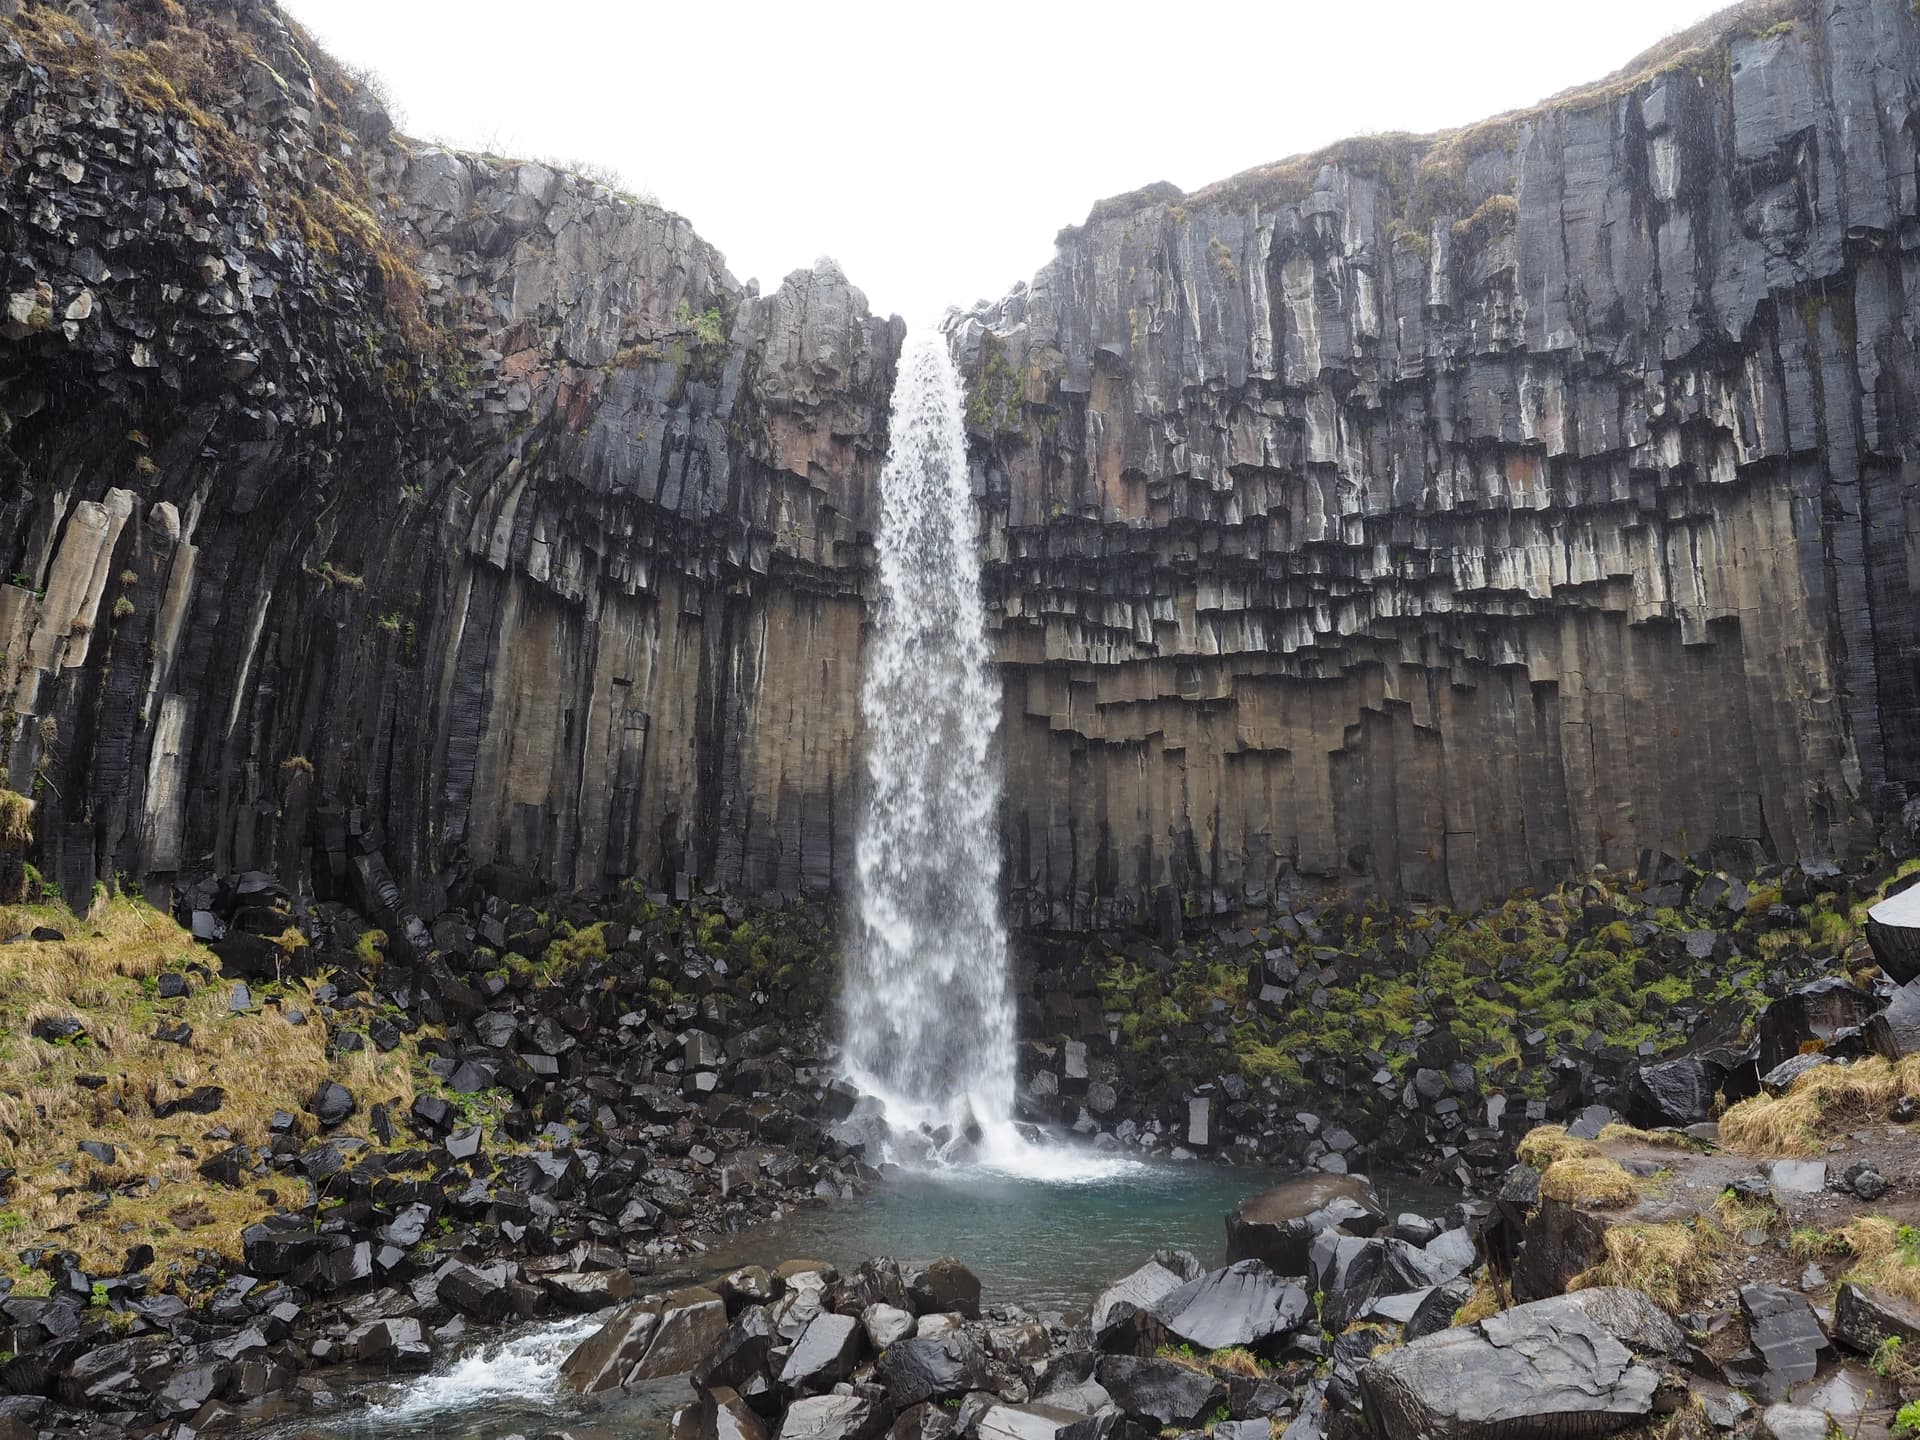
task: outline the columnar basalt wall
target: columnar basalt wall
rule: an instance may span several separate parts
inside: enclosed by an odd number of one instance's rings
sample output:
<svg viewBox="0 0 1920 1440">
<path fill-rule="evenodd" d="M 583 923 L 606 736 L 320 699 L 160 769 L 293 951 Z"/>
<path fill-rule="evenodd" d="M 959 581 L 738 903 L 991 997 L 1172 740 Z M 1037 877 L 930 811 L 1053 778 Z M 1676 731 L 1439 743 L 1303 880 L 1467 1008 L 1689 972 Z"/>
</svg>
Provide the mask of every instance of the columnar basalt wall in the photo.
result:
<svg viewBox="0 0 1920 1440">
<path fill-rule="evenodd" d="M 1731 11 L 1593 89 L 1450 136 L 1361 140 L 1186 195 L 1164 185 L 1100 204 L 1028 288 L 948 322 L 964 365 L 1007 685 L 1009 842 L 1016 906 L 1026 921 L 1081 926 L 1259 902 L 1295 881 L 1460 903 L 1659 847 L 1684 852 L 1725 844 L 1792 857 L 1871 845 L 1874 817 L 1920 781 L 1915 595 L 1920 579 L 1920 391 L 1913 296 L 1920 283 L 1916 147 L 1920 19 L 1898 0 Z"/>
<path fill-rule="evenodd" d="M 949 323 L 963 366 L 1007 710 L 1008 853 L 1016 920 L 1077 927 L 1233 909 L 1299 884 L 1459 902 L 1658 848 L 1754 847 L 1782 857 L 1860 848 L 1920 777 L 1915 310 L 1920 20 L 1899 0 L 1732 11 L 1592 90 L 1444 137 L 1373 137 L 1185 195 L 1163 185 L 1100 204 L 1031 286 Z M 829 263 L 756 294 L 679 217 L 558 170 L 414 143 L 266 0 L 0 2 L 0 771 L 41 800 L 36 862 L 73 897 L 116 875 L 164 886 L 259 868 L 389 913 L 432 911 L 474 866 L 511 865 L 556 886 L 693 883 L 823 893 L 847 875 L 858 774 L 857 679 L 887 402 L 902 335 Z"/>
<path fill-rule="evenodd" d="M 0 253 L 7 307 L 0 359 L 0 602 L 7 784 L 42 796 L 41 860 L 71 896 L 117 874 L 163 884 L 260 868 L 386 909 L 432 910 L 472 866 L 507 863 L 560 887 L 688 880 L 754 891 L 827 891 L 849 868 L 859 646 L 873 492 L 901 327 L 878 319 L 829 261 L 762 296 L 738 284 L 682 218 L 556 170 L 424 146 L 393 133 L 378 107 L 267 3 L 207 4 L 171 25 L 158 6 L 0 4 Z"/>
</svg>

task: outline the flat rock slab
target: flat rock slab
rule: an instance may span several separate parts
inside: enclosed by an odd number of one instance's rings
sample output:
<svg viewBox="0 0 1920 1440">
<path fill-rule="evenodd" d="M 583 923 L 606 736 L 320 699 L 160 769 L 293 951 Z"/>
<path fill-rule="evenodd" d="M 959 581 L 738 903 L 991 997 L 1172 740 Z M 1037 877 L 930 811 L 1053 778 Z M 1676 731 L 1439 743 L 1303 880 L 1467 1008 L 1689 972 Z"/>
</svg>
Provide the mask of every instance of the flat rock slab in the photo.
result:
<svg viewBox="0 0 1920 1440">
<path fill-rule="evenodd" d="M 778 1431 L 778 1440 L 874 1440 L 886 1430 L 886 1419 L 871 1400 L 860 1396 L 830 1394 L 797 1400 L 788 1408 Z"/>
<path fill-rule="evenodd" d="M 976 1432 L 980 1440 L 1056 1440 L 1063 1431 L 1088 1419 L 1085 1414 L 1045 1404 L 997 1404 L 990 1406 L 977 1422 Z"/>
<path fill-rule="evenodd" d="M 1832 1346 L 1809 1302 L 1799 1293 L 1768 1285 L 1747 1285 L 1740 1290 L 1740 1302 L 1748 1320 L 1749 1342 L 1762 1367 L 1750 1388 L 1764 1400 L 1783 1400 L 1792 1387 L 1815 1377 L 1822 1360 L 1831 1355 Z"/>
<path fill-rule="evenodd" d="M 1255 1347 L 1298 1328 L 1312 1307 L 1304 1287 L 1280 1278 L 1260 1260 L 1243 1260 L 1197 1278 L 1159 1298 L 1152 1311 L 1172 1336 L 1199 1349 L 1210 1350 L 1231 1347 Z"/>
<path fill-rule="evenodd" d="M 1359 1377 L 1366 1408 L 1378 1435 L 1436 1440 L 1502 1440 L 1506 1437 L 1609 1434 L 1649 1415 L 1659 1375 L 1607 1327 L 1608 1319 L 1665 1342 L 1671 1339 L 1629 1299 L 1606 1295 L 1592 1308 L 1578 1299 L 1600 1293 L 1590 1290 L 1520 1306 L 1478 1323 L 1437 1332 L 1370 1362 Z"/>
<path fill-rule="evenodd" d="M 1776 1160 L 1768 1168 L 1768 1179 L 1777 1200 L 1820 1194 L 1826 1188 L 1827 1170 L 1826 1162 L 1806 1160 Z"/>
</svg>

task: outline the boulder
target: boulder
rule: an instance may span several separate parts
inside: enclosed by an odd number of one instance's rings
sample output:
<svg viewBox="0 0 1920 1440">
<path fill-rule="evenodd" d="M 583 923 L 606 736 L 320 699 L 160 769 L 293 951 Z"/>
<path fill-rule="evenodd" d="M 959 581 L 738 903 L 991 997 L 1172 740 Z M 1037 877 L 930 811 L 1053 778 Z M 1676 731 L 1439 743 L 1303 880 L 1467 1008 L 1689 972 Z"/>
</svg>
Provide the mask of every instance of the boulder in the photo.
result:
<svg viewBox="0 0 1920 1440">
<path fill-rule="evenodd" d="M 1911 884 L 1900 892 L 1879 901 L 1867 911 L 1866 935 L 1876 961 L 1887 975 L 1903 985 L 1920 978 L 1920 884 Z"/>
<path fill-rule="evenodd" d="M 1172 1338 L 1209 1351 L 1234 1346 L 1257 1348 L 1288 1334 L 1302 1323 L 1313 1307 L 1303 1286 L 1280 1278 L 1260 1260 L 1241 1260 L 1195 1279 L 1160 1297 L 1151 1310 Z"/>
<path fill-rule="evenodd" d="M 538 1277 L 542 1290 L 557 1309 L 579 1313 L 589 1313 L 632 1298 L 633 1284 L 630 1272 L 624 1266 L 607 1270 L 550 1273 Z"/>
<path fill-rule="evenodd" d="M 853 1316 L 823 1312 L 812 1319 L 790 1351 L 779 1377 L 781 1386 L 789 1391 L 804 1393 L 824 1390 L 848 1377 L 864 1346 L 865 1336 L 858 1319 Z"/>
<path fill-rule="evenodd" d="M 1870 1044 L 1877 1053 L 1890 1060 L 1897 1060 L 1913 1053 L 1920 1053 L 1920 981 L 1911 981 L 1895 991 L 1885 1008 L 1870 1019 L 1867 1032 Z"/>
<path fill-rule="evenodd" d="M 895 1406 L 904 1408 L 927 1400 L 942 1400 L 987 1387 L 991 1379 L 986 1359 L 977 1344 L 962 1332 L 933 1339 L 904 1339 L 888 1347 L 879 1358 L 875 1373 Z"/>
<path fill-rule="evenodd" d="M 1686 1343 L 1669 1318 L 1663 1328 L 1644 1312 L 1652 1303 L 1630 1290 L 1612 1296 L 1595 1289 L 1521 1305 L 1476 1324 L 1442 1330 L 1373 1359 L 1360 1371 L 1359 1386 L 1372 1432 L 1383 1440 L 1417 1436 L 1427 1440 L 1546 1440 L 1549 1436 L 1610 1434 L 1650 1415 L 1659 1375 L 1613 1329 L 1623 1325 L 1631 1334 L 1650 1330 L 1664 1345 Z"/>
<path fill-rule="evenodd" d="M 714 1292 L 697 1286 L 669 1293 L 661 1298 L 660 1324 L 643 1360 L 627 1378 L 626 1384 L 688 1373 L 712 1352 L 729 1325 L 724 1302 Z"/>
<path fill-rule="evenodd" d="M 996 1404 L 989 1406 L 976 1422 L 974 1433 L 978 1440 L 1059 1440 L 1065 1431 L 1088 1420 L 1086 1414 L 1041 1403 L 1025 1404 Z"/>
<path fill-rule="evenodd" d="M 437 1295 L 441 1301 L 461 1313 L 494 1324 L 505 1319 L 513 1312 L 514 1300 L 508 1284 L 509 1270 L 505 1264 L 478 1267 L 452 1262 L 441 1271 L 437 1284 Z"/>
<path fill-rule="evenodd" d="M 1212 1376 L 1165 1359 L 1112 1355 L 1101 1358 L 1095 1374 L 1121 1411 L 1157 1431 L 1170 1427 L 1182 1429 L 1192 1427 L 1227 1398 L 1224 1385 Z"/>
<path fill-rule="evenodd" d="M 889 1440 L 946 1440 L 954 1433 L 954 1420 L 952 1414 L 940 1406 L 927 1402 L 906 1409 L 900 1412 L 888 1433 Z"/>
<path fill-rule="evenodd" d="M 1322 1293 L 1321 1318 L 1326 1327 L 1337 1331 L 1364 1317 L 1381 1298 L 1427 1290 L 1457 1276 L 1459 1267 L 1404 1242 L 1380 1237 L 1359 1238 L 1328 1230 L 1314 1237 L 1309 1258 L 1314 1287 Z"/>
<path fill-rule="evenodd" d="M 1138 1338 L 1139 1319 L 1149 1314 L 1160 1299 L 1201 1275 L 1200 1263 L 1188 1252 L 1175 1250 L 1157 1252 L 1153 1259 L 1103 1290 L 1095 1300 L 1089 1321 L 1095 1347 L 1104 1350 L 1131 1349 Z"/>
<path fill-rule="evenodd" d="M 590 1395 L 689 1371 L 712 1354 L 728 1329 L 724 1303 L 716 1293 L 691 1287 L 661 1296 L 651 1296 L 621 1307 L 595 1333 L 580 1344 L 561 1365 L 561 1385 L 577 1394 Z"/>
<path fill-rule="evenodd" d="M 672 1434 L 674 1440 L 767 1440 L 766 1424 L 738 1392 L 728 1387 L 720 1387 L 701 1395 L 694 1405 L 676 1416 Z"/>
<path fill-rule="evenodd" d="M 789 1406 L 777 1432 L 777 1440 L 874 1440 L 887 1431 L 887 1418 L 873 1400 L 861 1395 L 828 1394 L 799 1399 Z"/>
<path fill-rule="evenodd" d="M 1841 1282 L 1836 1293 L 1833 1316 L 1833 1340 L 1859 1353 L 1871 1354 L 1886 1338 L 1897 1337 L 1905 1347 L 1920 1344 L 1920 1308 L 1898 1296 L 1850 1282 Z"/>
<path fill-rule="evenodd" d="M 1648 1128 L 1683 1127 L 1706 1120 L 1712 1112 L 1715 1093 L 1725 1079 L 1725 1071 L 1695 1055 L 1638 1066 L 1627 1089 L 1624 1109 L 1629 1121 Z"/>
<path fill-rule="evenodd" d="M 861 1320 L 870 1344 L 876 1352 L 884 1351 L 888 1346 L 914 1335 L 916 1318 L 908 1311 L 885 1303 L 873 1303 L 862 1312 Z"/>
<path fill-rule="evenodd" d="M 1386 1223 L 1386 1213 L 1365 1177 L 1324 1175 L 1296 1178 L 1239 1201 L 1226 1219 L 1228 1262 L 1257 1258 L 1279 1275 L 1301 1275 L 1307 1272 L 1307 1254 L 1314 1236 L 1329 1228 L 1353 1236 L 1372 1236 Z"/>
<path fill-rule="evenodd" d="M 318 1086 L 307 1107 L 324 1129 L 339 1125 L 352 1115 L 356 1107 L 355 1097 L 346 1087 L 329 1079 Z"/>
<path fill-rule="evenodd" d="M 774 1334 L 770 1313 L 765 1306 L 755 1305 L 741 1311 L 723 1333 L 711 1352 L 693 1369 L 692 1378 L 697 1387 L 709 1389 L 728 1388 L 740 1391 L 753 1376 L 766 1374 Z"/>
<path fill-rule="evenodd" d="M 648 1297 L 622 1307 L 568 1355 L 560 1370 L 560 1385 L 578 1394 L 590 1395 L 620 1388 L 628 1375 L 641 1362 L 657 1330 L 660 1317 L 660 1298 Z"/>
<path fill-rule="evenodd" d="M 958 1313 L 968 1319 L 978 1319 L 981 1287 L 978 1277 L 956 1258 L 942 1257 L 912 1271 L 906 1276 L 909 1303 L 916 1315 L 935 1313 Z"/>
</svg>

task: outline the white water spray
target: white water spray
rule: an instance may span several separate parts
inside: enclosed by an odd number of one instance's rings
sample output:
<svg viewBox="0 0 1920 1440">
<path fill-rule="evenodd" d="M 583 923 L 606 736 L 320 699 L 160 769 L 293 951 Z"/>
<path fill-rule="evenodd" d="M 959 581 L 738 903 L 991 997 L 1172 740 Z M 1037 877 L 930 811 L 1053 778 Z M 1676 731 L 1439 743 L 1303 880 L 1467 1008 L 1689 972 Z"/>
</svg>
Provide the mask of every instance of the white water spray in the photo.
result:
<svg viewBox="0 0 1920 1440">
<path fill-rule="evenodd" d="M 941 337 L 911 340 L 902 356 L 892 402 L 890 450 L 881 483 L 882 514 L 877 539 L 880 590 L 860 701 L 868 736 L 869 803 L 856 836 L 858 931 L 853 938 L 844 1000 L 847 1063 L 851 1080 L 881 1101 L 896 1157 L 974 1158 L 993 1168 L 1052 1178 L 1094 1178 L 1126 1163 L 1031 1145 L 1013 1127 L 1015 1014 L 1008 984 L 1008 943 L 998 904 L 1000 779 L 993 749 L 1002 704 L 985 634 L 974 511 L 969 489 L 961 385 Z"/>
</svg>

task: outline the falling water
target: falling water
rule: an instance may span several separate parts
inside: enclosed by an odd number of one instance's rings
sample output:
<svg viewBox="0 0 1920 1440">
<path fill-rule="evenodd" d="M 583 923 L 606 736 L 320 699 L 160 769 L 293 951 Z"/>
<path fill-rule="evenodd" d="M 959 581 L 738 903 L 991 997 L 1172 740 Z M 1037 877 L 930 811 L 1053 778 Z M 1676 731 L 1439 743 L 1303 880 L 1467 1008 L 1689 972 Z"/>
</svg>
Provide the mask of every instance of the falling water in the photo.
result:
<svg viewBox="0 0 1920 1440">
<path fill-rule="evenodd" d="M 885 1102 L 889 1122 L 897 1126 L 1004 1129 L 1013 1110 L 1014 1013 L 1007 979 L 1007 937 L 999 914 L 997 816 L 1001 788 L 992 752 L 1001 703 L 984 632 L 973 509 L 968 485 L 961 383 L 939 337 L 921 337 L 904 352 L 892 402 L 891 446 L 881 483 L 882 511 L 877 540 L 880 588 L 861 699 L 868 740 L 869 803 L 857 836 L 858 931 L 853 938 L 845 998 L 847 1058 L 853 1079 Z"/>
</svg>

